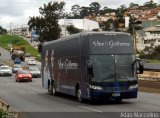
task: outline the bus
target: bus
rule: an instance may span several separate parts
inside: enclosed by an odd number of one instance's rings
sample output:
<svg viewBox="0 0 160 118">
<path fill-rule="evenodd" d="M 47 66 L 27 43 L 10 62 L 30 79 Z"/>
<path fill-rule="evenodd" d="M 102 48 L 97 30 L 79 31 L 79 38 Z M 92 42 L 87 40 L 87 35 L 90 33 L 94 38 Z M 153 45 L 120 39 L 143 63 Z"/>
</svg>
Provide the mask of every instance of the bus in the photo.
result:
<svg viewBox="0 0 160 118">
<path fill-rule="evenodd" d="M 121 101 L 124 99 L 137 98 L 138 86 L 138 76 L 136 75 L 143 73 L 143 65 L 140 59 L 136 59 L 135 50 L 134 51 L 133 41 L 131 35 L 127 33 L 117 32 L 82 32 L 67 37 L 52 41 L 44 43 L 42 47 L 42 84 L 44 88 L 48 89 L 48 92 L 53 95 L 57 95 L 57 93 L 62 93 L 71 95 L 76 97 L 79 102 L 83 102 L 85 100 L 97 100 L 101 99 L 105 100 L 110 99 L 117 101 Z"/>
</svg>

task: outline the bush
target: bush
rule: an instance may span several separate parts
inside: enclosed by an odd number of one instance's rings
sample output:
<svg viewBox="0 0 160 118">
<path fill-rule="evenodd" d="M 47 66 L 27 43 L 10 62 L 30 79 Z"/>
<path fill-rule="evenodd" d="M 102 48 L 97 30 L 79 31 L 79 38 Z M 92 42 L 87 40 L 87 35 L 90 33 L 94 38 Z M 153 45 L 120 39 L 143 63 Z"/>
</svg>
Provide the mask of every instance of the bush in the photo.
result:
<svg viewBox="0 0 160 118">
<path fill-rule="evenodd" d="M 149 48 L 147 45 L 143 51 L 139 52 L 139 58 L 146 59 L 155 59 L 153 60 L 157 59 L 155 60 L 160 60 L 160 46 L 157 46 L 153 47 L 152 44 Z"/>
<path fill-rule="evenodd" d="M 8 117 L 8 113 L 2 109 L 0 109 L 0 118 L 7 118 Z"/>
</svg>

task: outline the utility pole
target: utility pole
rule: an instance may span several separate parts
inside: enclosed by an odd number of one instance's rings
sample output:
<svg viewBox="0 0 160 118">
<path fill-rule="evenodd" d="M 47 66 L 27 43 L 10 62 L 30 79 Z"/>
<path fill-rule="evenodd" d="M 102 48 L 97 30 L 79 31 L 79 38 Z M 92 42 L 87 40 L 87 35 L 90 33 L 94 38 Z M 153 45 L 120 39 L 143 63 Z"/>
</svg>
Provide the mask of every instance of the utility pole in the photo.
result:
<svg viewBox="0 0 160 118">
<path fill-rule="evenodd" d="M 132 33 L 133 37 L 133 42 L 136 53 L 137 51 L 136 39 L 135 28 L 135 24 L 133 22 L 132 27 L 132 31 L 133 35 Z"/>
<path fill-rule="evenodd" d="M 12 25 L 11 27 L 12 23 L 11 21 L 10 24 L 10 35 L 12 32 Z"/>
<path fill-rule="evenodd" d="M 136 33 L 135 26 L 136 26 L 142 23 L 141 21 L 135 20 L 130 23 L 132 23 L 132 27 L 133 39 L 134 47 L 137 54 L 138 49 L 137 51 L 137 44 Z"/>
</svg>

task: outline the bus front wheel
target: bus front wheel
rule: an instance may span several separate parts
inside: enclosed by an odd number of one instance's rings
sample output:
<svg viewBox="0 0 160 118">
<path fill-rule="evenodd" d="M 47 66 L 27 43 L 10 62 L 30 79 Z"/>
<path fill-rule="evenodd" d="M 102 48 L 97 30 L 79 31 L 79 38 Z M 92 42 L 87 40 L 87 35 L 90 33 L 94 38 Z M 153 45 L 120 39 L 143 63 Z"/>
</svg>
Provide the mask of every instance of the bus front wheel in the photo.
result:
<svg viewBox="0 0 160 118">
<path fill-rule="evenodd" d="M 82 97 L 81 91 L 80 87 L 78 87 L 76 95 L 77 96 L 77 100 L 82 103 L 84 100 Z"/>
</svg>

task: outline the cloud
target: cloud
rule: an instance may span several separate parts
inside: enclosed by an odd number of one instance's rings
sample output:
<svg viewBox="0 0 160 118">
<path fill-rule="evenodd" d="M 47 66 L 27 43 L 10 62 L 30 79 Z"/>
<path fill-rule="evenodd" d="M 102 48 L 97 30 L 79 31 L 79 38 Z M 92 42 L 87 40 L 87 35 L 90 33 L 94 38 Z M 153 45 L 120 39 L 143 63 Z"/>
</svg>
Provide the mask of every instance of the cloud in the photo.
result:
<svg viewBox="0 0 160 118">
<path fill-rule="evenodd" d="M 10 23 L 11 22 L 13 22 L 13 24 L 18 25 L 27 24 L 29 16 L 35 16 L 39 15 L 39 7 L 43 7 L 43 4 L 46 4 L 51 1 L 57 1 L 55 0 L 0 0 L 0 26 L 4 27 L 5 28 L 9 29 Z M 76 4 L 80 5 L 81 7 L 84 6 L 89 6 L 92 2 L 96 2 L 100 3 L 101 7 L 101 8 L 106 7 L 112 8 L 116 8 L 123 4 L 125 4 L 128 6 L 129 3 L 132 2 L 139 4 L 141 4 L 150 0 L 57 0 L 58 2 L 63 1 L 66 3 L 64 9 L 65 7 L 66 12 L 70 11 L 72 6 Z"/>
</svg>

